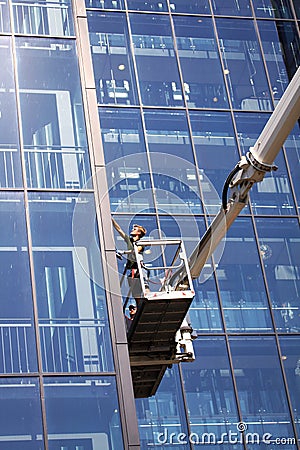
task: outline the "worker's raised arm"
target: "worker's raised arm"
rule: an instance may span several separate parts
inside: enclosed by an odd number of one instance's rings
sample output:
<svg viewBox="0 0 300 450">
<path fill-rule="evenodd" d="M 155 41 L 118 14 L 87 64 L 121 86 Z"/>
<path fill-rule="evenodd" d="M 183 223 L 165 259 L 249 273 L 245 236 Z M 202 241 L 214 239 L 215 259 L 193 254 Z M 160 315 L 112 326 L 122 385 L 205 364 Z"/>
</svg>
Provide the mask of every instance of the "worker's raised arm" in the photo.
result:
<svg viewBox="0 0 300 450">
<path fill-rule="evenodd" d="M 126 233 L 124 231 L 115 220 L 116 219 L 112 218 L 112 222 L 113 226 L 123 239 L 125 240 L 126 236 Z"/>
</svg>

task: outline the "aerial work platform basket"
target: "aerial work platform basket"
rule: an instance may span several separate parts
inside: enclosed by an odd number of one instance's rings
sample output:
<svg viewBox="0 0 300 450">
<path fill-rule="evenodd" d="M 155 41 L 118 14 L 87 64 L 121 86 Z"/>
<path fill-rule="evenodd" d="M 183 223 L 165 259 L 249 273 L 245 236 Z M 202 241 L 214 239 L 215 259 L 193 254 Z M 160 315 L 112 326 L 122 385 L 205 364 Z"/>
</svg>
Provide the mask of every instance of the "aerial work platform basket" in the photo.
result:
<svg viewBox="0 0 300 450">
<path fill-rule="evenodd" d="M 135 397 L 148 397 L 154 394 L 166 369 L 174 363 L 194 360 L 194 354 L 192 342 L 192 329 L 186 317 L 189 308 L 195 294 L 189 272 L 188 263 L 182 240 L 175 239 L 147 240 L 141 239 L 134 247 L 136 259 L 140 276 L 139 280 L 141 291 L 136 314 L 128 330 L 128 343 L 131 368 Z M 174 281 L 173 273 L 181 269 L 187 274 L 184 284 L 172 285 Z M 138 247 L 143 246 L 145 250 L 142 254 L 138 252 Z"/>
</svg>

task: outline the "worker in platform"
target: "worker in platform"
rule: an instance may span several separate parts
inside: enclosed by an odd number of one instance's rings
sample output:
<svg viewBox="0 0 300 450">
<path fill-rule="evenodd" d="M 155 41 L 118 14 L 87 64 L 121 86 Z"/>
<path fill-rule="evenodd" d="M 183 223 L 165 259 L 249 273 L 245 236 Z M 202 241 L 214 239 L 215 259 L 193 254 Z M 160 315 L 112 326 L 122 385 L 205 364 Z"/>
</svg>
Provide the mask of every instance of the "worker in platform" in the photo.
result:
<svg viewBox="0 0 300 450">
<path fill-rule="evenodd" d="M 147 231 L 142 225 L 134 224 L 131 231 L 129 235 L 125 233 L 118 223 L 112 217 L 112 222 L 114 227 L 121 237 L 123 238 L 127 245 L 127 259 L 126 268 L 128 284 L 131 290 L 132 296 L 136 299 L 137 306 L 142 296 L 142 289 L 140 280 L 140 276 L 135 256 L 134 249 L 134 243 L 137 243 L 141 238 L 145 236 Z M 149 291 L 148 271 L 144 268 L 142 268 L 146 292 Z M 143 254 L 144 250 L 144 246 L 138 246 L 138 253 Z"/>
</svg>

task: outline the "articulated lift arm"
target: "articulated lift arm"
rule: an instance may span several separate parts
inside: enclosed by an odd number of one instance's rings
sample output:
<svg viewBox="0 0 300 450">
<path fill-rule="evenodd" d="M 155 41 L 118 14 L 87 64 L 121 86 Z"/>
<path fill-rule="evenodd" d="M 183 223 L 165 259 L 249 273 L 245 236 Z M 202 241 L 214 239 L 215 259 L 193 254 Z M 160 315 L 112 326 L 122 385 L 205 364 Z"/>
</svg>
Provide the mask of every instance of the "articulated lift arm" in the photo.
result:
<svg viewBox="0 0 300 450">
<path fill-rule="evenodd" d="M 219 212 L 195 249 L 189 259 L 189 265 L 192 279 L 198 278 L 205 264 L 226 234 L 228 230 L 248 201 L 248 194 L 252 186 L 256 183 L 262 181 L 266 173 L 278 169 L 273 165 L 275 159 L 288 136 L 292 130 L 300 115 L 300 67 L 298 69 L 255 144 L 241 160 L 229 175 L 225 183 L 222 198 L 222 206 Z M 172 282 L 174 289 L 181 290 L 186 278 L 186 273 L 183 268 L 173 275 Z M 227 202 L 227 192 L 230 188 L 230 197 Z"/>
</svg>

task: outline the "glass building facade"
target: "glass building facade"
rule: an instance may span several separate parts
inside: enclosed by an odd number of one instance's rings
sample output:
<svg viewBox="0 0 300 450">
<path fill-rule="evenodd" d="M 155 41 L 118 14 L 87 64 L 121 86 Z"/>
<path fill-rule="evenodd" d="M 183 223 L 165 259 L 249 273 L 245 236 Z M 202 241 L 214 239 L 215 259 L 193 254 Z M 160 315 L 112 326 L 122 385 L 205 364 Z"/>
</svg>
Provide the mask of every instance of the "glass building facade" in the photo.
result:
<svg viewBox="0 0 300 450">
<path fill-rule="evenodd" d="M 185 450 L 211 447 L 221 450 L 300 449 L 300 241 L 299 222 L 300 192 L 300 130 L 297 122 L 275 162 L 280 167 L 252 189 L 248 204 L 194 284 L 196 294 L 189 313 L 197 338 L 194 342 L 196 362 L 175 365 L 167 371 L 154 397 L 134 400 L 119 280 L 124 264 L 116 260 L 115 248 L 124 249 L 123 240 L 111 230 L 111 214 L 126 231 L 133 223 L 143 223 L 150 237 L 182 237 L 189 255 L 220 208 L 222 187 L 229 172 L 255 142 L 300 63 L 300 0 L 4 0 L 0 2 L 0 219 L 1 223 L 0 246 L 1 311 L 0 316 L 0 450 L 145 450 L 149 448 Z"/>
</svg>

